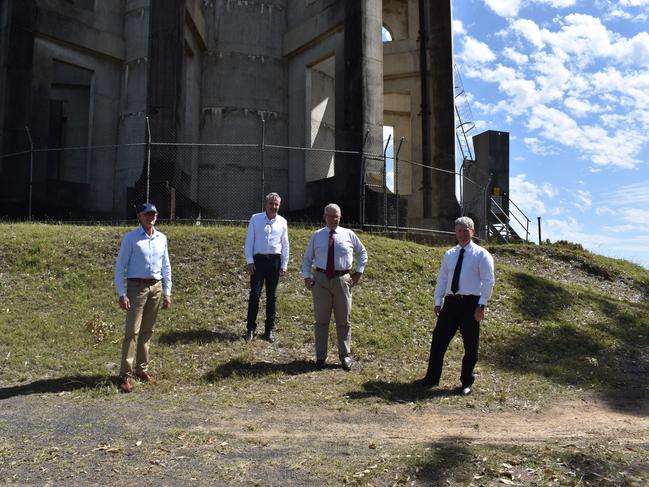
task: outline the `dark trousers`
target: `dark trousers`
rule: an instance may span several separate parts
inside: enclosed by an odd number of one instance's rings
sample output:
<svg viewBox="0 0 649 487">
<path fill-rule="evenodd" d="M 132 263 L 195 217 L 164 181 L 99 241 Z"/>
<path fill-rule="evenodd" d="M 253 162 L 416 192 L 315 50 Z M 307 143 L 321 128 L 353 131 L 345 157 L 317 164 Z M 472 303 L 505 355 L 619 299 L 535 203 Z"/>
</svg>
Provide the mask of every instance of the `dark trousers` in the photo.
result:
<svg viewBox="0 0 649 487">
<path fill-rule="evenodd" d="M 269 331 L 274 328 L 276 315 L 276 291 L 280 272 L 281 258 L 280 254 L 270 255 L 257 254 L 253 256 L 255 268 L 250 280 L 250 290 L 247 317 L 247 329 L 251 331 L 256 330 L 256 322 L 262 289 L 265 282 L 266 290 L 266 313 L 265 330 Z"/>
<path fill-rule="evenodd" d="M 446 296 L 432 338 L 430 355 L 426 380 L 438 384 L 441 377 L 444 355 L 459 326 L 464 346 L 464 354 L 460 380 L 463 387 L 471 386 L 475 379 L 473 372 L 478 356 L 480 323 L 474 319 L 474 313 L 479 301 L 479 296 L 468 296 L 458 297 Z"/>
</svg>

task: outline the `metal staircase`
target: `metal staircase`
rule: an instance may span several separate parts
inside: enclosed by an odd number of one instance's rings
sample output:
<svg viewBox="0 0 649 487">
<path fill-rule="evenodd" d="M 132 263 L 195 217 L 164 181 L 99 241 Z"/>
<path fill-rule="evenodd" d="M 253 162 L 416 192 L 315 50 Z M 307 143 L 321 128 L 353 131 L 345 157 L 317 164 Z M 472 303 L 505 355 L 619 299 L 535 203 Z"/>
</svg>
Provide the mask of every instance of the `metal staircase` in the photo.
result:
<svg viewBox="0 0 649 487">
<path fill-rule="evenodd" d="M 529 229 L 529 225 L 531 221 L 523 211 L 510 199 L 506 196 L 498 197 L 490 196 L 488 204 L 489 204 L 487 231 L 487 239 L 491 239 L 499 241 L 503 243 L 528 243 L 530 234 Z M 504 210 L 503 206 L 508 206 L 508 211 Z M 502 203 L 506 197 L 507 205 Z"/>
</svg>

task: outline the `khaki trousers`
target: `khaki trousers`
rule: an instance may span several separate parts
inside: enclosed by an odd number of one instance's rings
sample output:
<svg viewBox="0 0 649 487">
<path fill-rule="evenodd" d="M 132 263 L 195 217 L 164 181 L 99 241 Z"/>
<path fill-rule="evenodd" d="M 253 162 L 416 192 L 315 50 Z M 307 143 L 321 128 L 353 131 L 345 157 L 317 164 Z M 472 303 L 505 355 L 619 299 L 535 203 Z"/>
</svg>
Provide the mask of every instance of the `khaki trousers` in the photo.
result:
<svg viewBox="0 0 649 487">
<path fill-rule="evenodd" d="M 127 295 L 131 306 L 126 315 L 125 334 L 122 346 L 122 353 L 120 369 L 120 376 L 129 375 L 146 371 L 149 361 L 149 342 L 153 333 L 153 328 L 162 299 L 162 285 L 161 281 L 151 285 L 127 280 Z"/>
<path fill-rule="evenodd" d="M 352 282 L 350 274 L 335 277 L 329 280 L 323 272 L 315 272 L 315 281 L 312 291 L 315 321 L 315 348 L 317 360 L 326 360 L 328 347 L 328 334 L 332 308 L 334 313 L 336 324 L 339 358 L 349 357 L 351 342 L 351 328 L 350 324 L 352 300 Z"/>
</svg>

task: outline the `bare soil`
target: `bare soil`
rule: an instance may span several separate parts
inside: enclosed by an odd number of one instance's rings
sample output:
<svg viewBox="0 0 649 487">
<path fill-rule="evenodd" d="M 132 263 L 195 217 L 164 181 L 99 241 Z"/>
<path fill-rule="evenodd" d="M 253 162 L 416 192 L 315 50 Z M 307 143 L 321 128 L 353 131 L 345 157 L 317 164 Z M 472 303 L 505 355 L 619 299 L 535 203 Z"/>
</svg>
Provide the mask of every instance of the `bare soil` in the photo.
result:
<svg viewBox="0 0 649 487">
<path fill-rule="evenodd" d="M 368 407 L 355 403 L 339 409 L 296 405 L 290 408 L 273 406 L 249 408 L 245 403 L 225 408 L 219 402 L 218 391 L 208 391 L 195 395 L 172 399 L 151 394 L 112 395 L 96 398 L 69 393 L 14 396 L 0 402 L 0 482 L 5 484 L 32 485 L 335 485 L 359 479 L 351 474 L 392 465 L 401 453 L 413 447 L 431 445 L 450 440 L 465 445 L 556 445 L 580 447 L 595 443 L 614 444 L 622 450 L 649 451 L 649 412 L 646 402 L 629 404 L 629 410 L 612 409 L 594 399 L 572 399 L 549 405 L 539 411 L 527 410 L 481 411 L 471 406 L 470 398 L 464 406 L 452 407 L 431 404 L 395 403 Z M 361 485 L 387 485 L 385 478 L 392 478 L 387 467 L 372 481 Z M 408 478 L 407 485 L 432 485 L 426 482 Z"/>
</svg>

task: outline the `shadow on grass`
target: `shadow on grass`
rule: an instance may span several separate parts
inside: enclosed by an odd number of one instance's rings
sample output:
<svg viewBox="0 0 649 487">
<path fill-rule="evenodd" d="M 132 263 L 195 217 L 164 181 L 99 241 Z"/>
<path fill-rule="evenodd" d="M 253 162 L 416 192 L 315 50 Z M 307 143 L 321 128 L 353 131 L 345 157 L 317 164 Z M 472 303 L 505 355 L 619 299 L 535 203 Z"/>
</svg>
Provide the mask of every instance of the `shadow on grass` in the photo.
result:
<svg viewBox="0 0 649 487">
<path fill-rule="evenodd" d="M 238 377 L 248 377 L 255 378 L 280 373 L 287 375 L 297 375 L 313 371 L 313 363 L 309 361 L 298 360 L 287 363 L 273 363 L 261 362 L 251 363 L 236 359 L 225 363 L 204 375 L 204 380 L 208 382 L 212 382 L 233 376 Z M 327 368 L 335 366 L 332 365 Z"/>
<path fill-rule="evenodd" d="M 512 276 L 515 286 L 522 292 L 513 305 L 525 318 L 534 319 L 548 319 L 556 317 L 563 310 L 569 307 L 572 301 L 570 293 L 560 286 L 547 279 L 541 278 L 525 273 L 519 272 L 515 272 Z"/>
<path fill-rule="evenodd" d="M 446 397 L 459 394 L 457 388 L 448 389 L 424 387 L 412 382 L 396 382 L 374 381 L 369 381 L 362 384 L 363 390 L 356 390 L 344 394 L 351 399 L 355 399 L 380 398 L 386 401 L 403 403 L 404 402 L 411 402 L 438 397 Z"/>
<path fill-rule="evenodd" d="M 569 293 L 544 279 L 521 273 L 514 275 L 523 294 L 517 305 L 522 313 L 535 321 L 541 318 L 545 319 L 543 326 L 532 325 L 517 329 L 513 335 L 502 339 L 483 354 L 487 360 L 499 367 L 520 373 L 540 375 L 558 383 L 591 389 L 597 393 L 612 407 L 645 416 L 649 411 L 649 335 L 646 305 L 628 303 L 602 297 L 591 292 Z M 576 303 L 574 316 L 558 315 L 558 310 L 564 309 Z"/>
<path fill-rule="evenodd" d="M 172 346 L 179 344 L 184 344 L 197 343 L 204 344 L 214 342 L 233 342 L 243 339 L 243 334 L 237 334 L 230 332 L 215 331 L 207 329 L 199 329 L 197 330 L 188 330 L 164 332 L 159 335 L 158 340 L 160 344 Z"/>
<path fill-rule="evenodd" d="M 69 392 L 89 388 L 91 389 L 114 385 L 116 381 L 110 377 L 97 375 L 90 376 L 71 376 L 58 378 L 38 380 L 24 385 L 15 386 L 0 388 L 0 400 L 7 399 L 16 396 L 35 394 Z"/>
<path fill-rule="evenodd" d="M 416 471 L 417 484 L 434 486 L 449 485 L 449 479 L 459 482 L 466 482 L 461 485 L 468 485 L 473 479 L 475 466 L 471 463 L 475 455 L 466 446 L 466 438 L 448 437 L 430 444 L 430 448 L 424 457 L 417 460 L 411 467 Z"/>
</svg>

